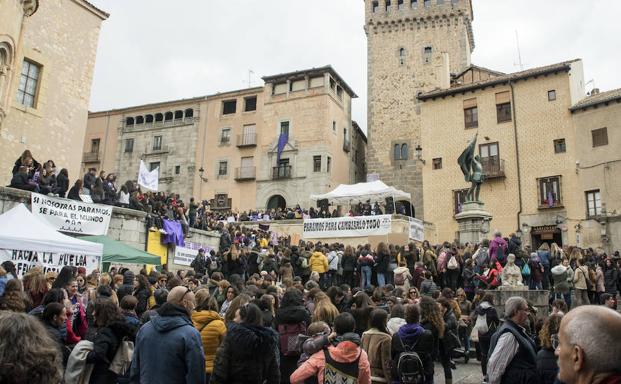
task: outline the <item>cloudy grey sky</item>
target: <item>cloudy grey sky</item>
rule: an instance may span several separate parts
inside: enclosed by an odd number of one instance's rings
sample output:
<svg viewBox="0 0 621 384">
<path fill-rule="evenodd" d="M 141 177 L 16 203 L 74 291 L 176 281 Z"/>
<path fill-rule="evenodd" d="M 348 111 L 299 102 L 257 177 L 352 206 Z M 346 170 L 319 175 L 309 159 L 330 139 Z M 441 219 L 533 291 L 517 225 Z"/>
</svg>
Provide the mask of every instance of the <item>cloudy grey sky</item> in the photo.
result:
<svg viewBox="0 0 621 384">
<path fill-rule="evenodd" d="M 251 86 L 262 85 L 262 76 L 331 64 L 360 97 L 353 103 L 353 117 L 366 131 L 366 38 L 363 30 L 364 20 L 363 0 L 175 0 L 89 0 L 112 15 L 102 24 L 90 108 L 95 111 L 203 95 L 248 87 L 248 69 L 253 69 Z M 472 63 L 505 72 L 518 71 L 515 29 L 519 34 L 522 59 L 525 69 L 575 58 L 584 59 L 586 81 L 593 79 L 602 91 L 621 87 L 621 78 L 617 70 L 621 64 L 621 23 L 617 20 L 621 10 L 621 0 L 473 0 L 475 48 Z"/>
</svg>

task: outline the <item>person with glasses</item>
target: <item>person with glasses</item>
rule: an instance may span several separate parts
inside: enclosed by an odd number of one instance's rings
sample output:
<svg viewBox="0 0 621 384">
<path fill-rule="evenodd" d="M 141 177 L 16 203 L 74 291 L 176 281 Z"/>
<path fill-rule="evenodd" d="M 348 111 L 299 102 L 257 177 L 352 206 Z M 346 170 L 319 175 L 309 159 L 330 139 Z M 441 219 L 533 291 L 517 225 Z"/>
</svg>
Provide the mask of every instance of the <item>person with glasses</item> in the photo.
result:
<svg viewBox="0 0 621 384">
<path fill-rule="evenodd" d="M 195 295 L 188 287 L 178 286 L 171 290 L 167 297 L 167 302 L 157 310 L 158 316 L 153 316 L 150 321 L 141 328 L 137 335 L 131 366 L 130 383 L 165 383 L 169 384 L 196 383 L 206 383 L 205 359 L 202 341 L 199 331 L 195 328 L 191 319 L 191 314 L 196 305 Z"/>
<path fill-rule="evenodd" d="M 505 303 L 505 322 L 494 334 L 491 339 L 489 358 L 487 369 L 488 384 L 506 384 L 519 383 L 523 384 L 538 383 L 536 367 L 536 345 L 526 332 L 525 327 L 528 321 L 529 309 L 527 301 L 521 297 L 515 296 L 508 299 Z"/>
<path fill-rule="evenodd" d="M 544 323 L 539 333 L 539 339 L 541 344 L 541 348 L 537 354 L 537 374 L 539 378 L 539 384 L 551 384 L 556 381 L 558 373 L 558 364 L 554 352 L 558 345 L 558 333 L 563 315 L 561 314 L 553 314 Z"/>
<path fill-rule="evenodd" d="M 588 383 L 593 384 L 621 384 L 621 314 L 611 309 L 600 306 L 585 305 L 571 310 L 568 314 L 563 317 L 558 335 L 558 343 L 555 353 L 558 359 L 559 369 L 558 377 L 561 382 L 568 384 Z"/>
<path fill-rule="evenodd" d="M 408 292 L 407 296 L 407 300 L 409 304 L 418 304 L 420 301 L 420 297 L 418 289 L 415 287 L 411 287 Z"/>
</svg>

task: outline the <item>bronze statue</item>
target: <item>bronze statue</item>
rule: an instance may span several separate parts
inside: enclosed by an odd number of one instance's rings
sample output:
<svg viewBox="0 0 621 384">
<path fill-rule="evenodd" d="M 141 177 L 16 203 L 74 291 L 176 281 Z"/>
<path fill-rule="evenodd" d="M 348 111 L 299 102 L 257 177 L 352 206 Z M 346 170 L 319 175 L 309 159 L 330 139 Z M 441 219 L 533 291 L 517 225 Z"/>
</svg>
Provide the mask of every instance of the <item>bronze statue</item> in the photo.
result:
<svg viewBox="0 0 621 384">
<path fill-rule="evenodd" d="M 473 139 L 469 142 L 467 146 L 459 157 L 458 162 L 467 182 L 472 182 L 471 186 L 468 191 L 466 197 L 466 202 L 472 202 L 479 201 L 480 186 L 484 180 L 484 175 L 479 156 L 475 154 L 475 147 L 478 134 L 476 134 Z"/>
</svg>

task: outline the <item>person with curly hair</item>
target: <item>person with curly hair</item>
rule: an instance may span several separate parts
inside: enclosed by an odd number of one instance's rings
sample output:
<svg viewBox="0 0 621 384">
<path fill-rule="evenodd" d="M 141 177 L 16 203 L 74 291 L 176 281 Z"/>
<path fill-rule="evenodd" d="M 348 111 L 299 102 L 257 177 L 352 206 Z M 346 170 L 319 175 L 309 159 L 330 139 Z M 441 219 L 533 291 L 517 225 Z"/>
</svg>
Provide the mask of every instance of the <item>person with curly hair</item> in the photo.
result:
<svg viewBox="0 0 621 384">
<path fill-rule="evenodd" d="M 21 281 L 17 279 L 12 279 L 7 282 L 4 294 L 0 299 L 0 310 L 6 310 L 16 312 L 25 312 L 27 305 L 27 300 L 24 294 Z"/>
<path fill-rule="evenodd" d="M 559 369 L 557 359 L 555 355 L 555 348 L 558 344 L 558 334 L 563 315 L 559 314 L 554 314 L 547 318 L 543 325 L 539 334 L 539 339 L 542 347 L 537 354 L 536 362 L 538 375 L 540 384 L 551 384 L 555 382 L 558 374 Z"/>
<path fill-rule="evenodd" d="M 48 290 L 47 280 L 42 268 L 40 267 L 33 267 L 23 277 L 24 292 L 29 300 L 28 311 L 40 305 L 44 297 Z"/>
<path fill-rule="evenodd" d="M 34 317 L 26 314 L 0 310 L 0 382 L 4 384 L 58 384 L 62 382 L 62 356 L 57 344 L 51 338 L 41 322 Z"/>
</svg>

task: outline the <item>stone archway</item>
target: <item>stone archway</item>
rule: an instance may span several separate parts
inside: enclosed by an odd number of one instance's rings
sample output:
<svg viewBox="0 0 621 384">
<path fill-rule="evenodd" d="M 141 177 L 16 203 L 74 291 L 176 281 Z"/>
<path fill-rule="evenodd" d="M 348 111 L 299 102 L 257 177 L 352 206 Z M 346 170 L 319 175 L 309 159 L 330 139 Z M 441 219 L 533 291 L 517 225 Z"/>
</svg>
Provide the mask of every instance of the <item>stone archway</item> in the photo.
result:
<svg viewBox="0 0 621 384">
<path fill-rule="evenodd" d="M 405 200 L 400 200 L 396 202 L 397 208 L 397 213 L 401 213 L 407 216 L 411 217 L 415 217 L 415 210 L 413 206 L 409 201 Z"/>
<path fill-rule="evenodd" d="M 275 209 L 279 208 L 284 209 L 286 208 L 286 201 L 284 197 L 280 195 L 273 195 L 268 199 L 267 204 L 267 209 Z"/>
</svg>

